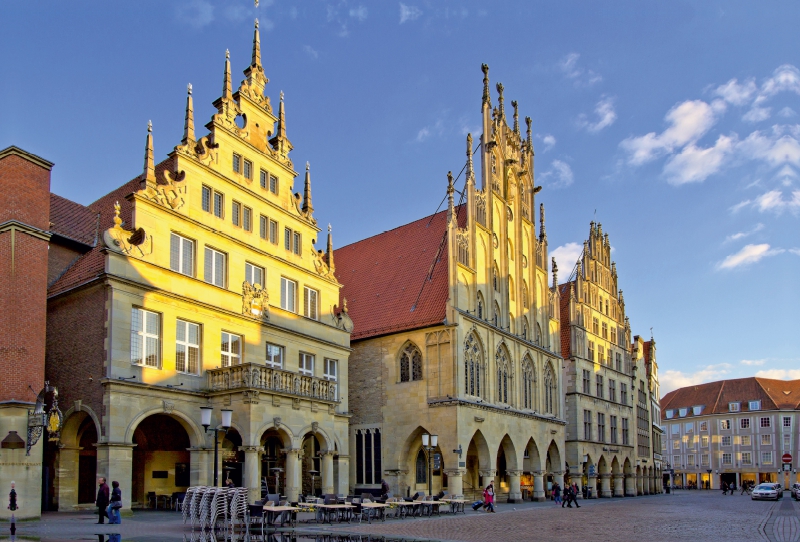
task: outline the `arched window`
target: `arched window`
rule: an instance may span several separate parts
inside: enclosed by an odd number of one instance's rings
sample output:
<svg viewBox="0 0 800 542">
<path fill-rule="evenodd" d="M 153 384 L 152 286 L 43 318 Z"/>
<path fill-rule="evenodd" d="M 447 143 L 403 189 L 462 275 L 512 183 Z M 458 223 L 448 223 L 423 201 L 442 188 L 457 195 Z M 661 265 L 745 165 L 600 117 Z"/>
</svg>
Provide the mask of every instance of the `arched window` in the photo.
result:
<svg viewBox="0 0 800 542">
<path fill-rule="evenodd" d="M 484 304 L 483 297 L 481 293 L 482 292 L 478 292 L 477 299 L 477 305 L 476 309 L 477 313 L 477 317 L 482 320 L 483 318 L 484 320 Z"/>
<path fill-rule="evenodd" d="M 478 397 L 481 397 L 481 385 L 483 366 L 483 361 L 482 350 L 478 340 L 474 333 L 470 333 L 465 341 L 465 394 Z"/>
<path fill-rule="evenodd" d="M 523 408 L 533 410 L 535 403 L 536 377 L 533 363 L 529 356 L 526 355 L 522 364 L 522 384 Z"/>
<path fill-rule="evenodd" d="M 499 285 L 499 269 L 496 262 L 495 263 L 493 269 L 493 278 L 492 276 L 493 283 L 493 287 L 496 292 L 500 292 Z"/>
<path fill-rule="evenodd" d="M 512 378 L 513 378 L 511 369 L 509 356 L 507 351 L 502 344 L 496 352 L 497 386 L 497 402 L 501 403 L 510 404 L 510 400 L 509 387 L 513 389 Z"/>
<path fill-rule="evenodd" d="M 528 307 L 529 309 L 529 296 L 527 284 L 523 279 L 522 286 L 522 298 L 523 308 L 527 309 Z"/>
<path fill-rule="evenodd" d="M 535 344 L 540 345 L 541 345 L 541 328 L 538 322 L 535 325 Z"/>
<path fill-rule="evenodd" d="M 522 335 L 524 340 L 529 340 L 529 330 L 528 326 L 527 319 L 526 317 L 523 317 L 523 324 Z"/>
<path fill-rule="evenodd" d="M 400 381 L 404 382 L 422 380 L 422 356 L 420 351 L 415 344 L 408 342 L 400 354 Z"/>
<path fill-rule="evenodd" d="M 427 462 L 426 458 L 425 453 L 421 448 L 417 454 L 416 463 L 416 484 L 427 484 Z"/>
<path fill-rule="evenodd" d="M 544 404 L 545 412 L 549 414 L 556 414 L 556 407 L 555 403 L 556 399 L 556 384 L 551 365 L 548 362 L 544 374 Z"/>
<path fill-rule="evenodd" d="M 496 327 L 500 327 L 501 323 L 500 313 L 500 309 L 499 305 L 495 302 L 494 312 L 493 317 L 493 325 Z"/>
</svg>

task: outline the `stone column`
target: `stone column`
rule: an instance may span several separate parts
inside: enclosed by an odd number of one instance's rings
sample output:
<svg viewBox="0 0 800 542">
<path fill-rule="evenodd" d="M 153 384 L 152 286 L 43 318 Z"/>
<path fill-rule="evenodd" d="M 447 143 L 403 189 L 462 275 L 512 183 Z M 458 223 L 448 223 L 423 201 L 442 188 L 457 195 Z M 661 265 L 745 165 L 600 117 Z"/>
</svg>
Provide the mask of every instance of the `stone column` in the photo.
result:
<svg viewBox="0 0 800 542">
<path fill-rule="evenodd" d="M 57 499 L 59 512 L 72 511 L 78 503 L 79 463 L 79 452 L 84 448 L 76 447 L 61 446 L 59 450 L 58 463 L 55 473 L 57 488 Z"/>
<path fill-rule="evenodd" d="M 651 495 L 656 493 L 656 489 L 655 478 L 654 476 L 650 476 L 649 479 L 649 487 L 650 491 L 649 492 Z"/>
<path fill-rule="evenodd" d="M 544 471 L 533 471 L 534 486 L 533 495 L 533 500 L 541 502 L 545 501 L 544 480 Z"/>
<path fill-rule="evenodd" d="M 552 472 L 553 480 L 553 484 L 554 486 L 557 482 L 558 483 L 562 490 L 562 497 L 563 499 L 564 481 L 563 471 L 555 471 L 557 472 Z"/>
<path fill-rule="evenodd" d="M 508 502 L 511 503 L 521 502 L 522 498 L 521 488 L 520 486 L 522 471 L 520 470 L 508 470 L 509 480 L 509 493 Z"/>
<path fill-rule="evenodd" d="M 576 499 L 583 499 L 582 484 L 582 476 L 577 474 L 571 477 L 570 482 L 576 484 L 577 490 Z"/>
<path fill-rule="evenodd" d="M 289 502 L 298 502 L 301 489 L 301 458 L 303 453 L 303 449 L 286 449 L 286 481 L 285 494 Z"/>
<path fill-rule="evenodd" d="M 625 497 L 636 497 L 636 479 L 635 475 L 631 474 L 626 474 L 624 479 L 625 489 Z"/>
<path fill-rule="evenodd" d="M 624 486 L 624 479 L 622 474 L 616 474 L 613 478 L 613 497 L 625 497 Z"/>
<path fill-rule="evenodd" d="M 635 480 L 636 478 L 636 494 L 640 496 L 644 494 L 643 491 L 643 479 L 642 475 L 636 475 Z"/>
<path fill-rule="evenodd" d="M 338 483 L 337 494 L 345 495 L 345 496 L 351 493 L 350 488 L 350 477 L 349 456 L 338 455 Z"/>
<path fill-rule="evenodd" d="M 190 482 L 191 486 L 207 486 L 211 485 L 212 477 L 210 470 L 213 466 L 213 449 L 205 448 L 190 448 Z"/>
<path fill-rule="evenodd" d="M 485 488 L 491 482 L 496 482 L 495 478 L 497 474 L 497 471 L 493 469 L 487 470 L 479 470 L 479 474 L 481 478 L 481 490 Z M 499 484 L 495 483 L 495 487 L 497 488 Z M 494 490 L 497 491 L 497 489 Z"/>
<path fill-rule="evenodd" d="M 608 498 L 612 497 L 611 482 L 611 475 L 607 473 L 602 473 L 599 475 L 601 484 L 600 492 L 601 492 L 600 496 L 604 498 Z"/>
<path fill-rule="evenodd" d="M 245 458 L 244 466 L 243 487 L 248 488 L 248 503 L 254 503 L 260 501 L 261 497 L 260 465 L 263 448 L 256 446 L 245 446 L 241 448 L 244 452 Z"/>
<path fill-rule="evenodd" d="M 463 474 L 466 472 L 462 469 L 448 469 L 444 471 L 448 478 L 448 493 L 451 495 L 463 495 Z M 519 476 L 517 479 L 517 487 L 519 487 Z M 512 488 L 513 486 L 513 480 L 512 482 Z"/>
<path fill-rule="evenodd" d="M 334 486 L 333 458 L 333 451 L 323 452 L 321 464 L 321 479 L 322 493 L 323 495 L 336 493 Z"/>
<path fill-rule="evenodd" d="M 587 477 L 588 481 L 588 489 L 591 490 L 591 498 L 595 499 L 599 497 L 597 481 L 597 475 L 590 475 Z"/>
<path fill-rule="evenodd" d="M 132 454 L 135 444 L 121 443 L 99 443 L 96 445 L 97 451 L 97 476 L 106 478 L 109 484 L 115 480 L 119 482 L 122 495 L 123 507 L 120 514 L 131 515 L 132 458 Z"/>
</svg>

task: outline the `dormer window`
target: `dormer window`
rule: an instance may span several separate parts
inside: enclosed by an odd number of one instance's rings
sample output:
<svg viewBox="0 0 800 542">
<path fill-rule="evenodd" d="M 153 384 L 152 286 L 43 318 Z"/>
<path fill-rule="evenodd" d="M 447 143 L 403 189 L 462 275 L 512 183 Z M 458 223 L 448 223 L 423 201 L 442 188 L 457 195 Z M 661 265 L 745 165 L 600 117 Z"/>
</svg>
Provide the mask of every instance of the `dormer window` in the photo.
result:
<svg viewBox="0 0 800 542">
<path fill-rule="evenodd" d="M 729 404 L 729 412 L 739 412 L 740 410 L 740 403 L 736 402 L 732 402 L 730 403 Z"/>
<path fill-rule="evenodd" d="M 753 401 L 749 401 L 748 407 L 750 411 L 760 410 L 761 408 L 761 402 L 760 400 L 757 400 Z"/>
<path fill-rule="evenodd" d="M 688 408 L 680 408 L 679 411 L 679 415 L 680 417 L 684 417 L 686 416 L 688 412 Z"/>
<path fill-rule="evenodd" d="M 693 415 L 698 416 L 702 413 L 703 407 L 701 406 L 694 406 L 693 408 L 692 406 Z"/>
<path fill-rule="evenodd" d="M 668 419 L 672 419 L 674 416 L 674 410 L 670 409 L 667 409 L 665 412 L 665 417 Z"/>
</svg>

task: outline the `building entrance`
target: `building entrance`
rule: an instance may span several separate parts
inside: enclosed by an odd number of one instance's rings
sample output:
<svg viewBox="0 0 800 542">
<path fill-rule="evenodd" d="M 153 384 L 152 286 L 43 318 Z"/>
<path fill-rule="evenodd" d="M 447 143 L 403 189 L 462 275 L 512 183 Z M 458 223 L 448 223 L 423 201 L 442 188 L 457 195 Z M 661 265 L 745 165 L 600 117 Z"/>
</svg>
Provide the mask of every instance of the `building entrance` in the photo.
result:
<svg viewBox="0 0 800 542">
<path fill-rule="evenodd" d="M 161 496 L 170 496 L 176 492 L 184 491 L 189 487 L 190 440 L 186 431 L 180 423 L 169 415 L 155 414 L 144 419 L 135 430 L 133 437 L 134 443 L 131 488 L 131 506 L 152 507 Z"/>
</svg>

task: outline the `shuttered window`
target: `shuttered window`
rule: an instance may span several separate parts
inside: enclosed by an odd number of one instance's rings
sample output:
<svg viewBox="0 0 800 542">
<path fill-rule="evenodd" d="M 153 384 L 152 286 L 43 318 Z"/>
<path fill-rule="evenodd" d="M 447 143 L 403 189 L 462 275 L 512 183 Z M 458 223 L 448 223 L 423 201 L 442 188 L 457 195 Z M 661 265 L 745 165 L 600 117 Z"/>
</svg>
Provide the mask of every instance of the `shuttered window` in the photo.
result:
<svg viewBox="0 0 800 542">
<path fill-rule="evenodd" d="M 209 283 L 213 284 L 220 287 L 225 287 L 226 261 L 226 255 L 206 246 L 204 260 L 204 280 Z"/>
<path fill-rule="evenodd" d="M 282 276 L 281 281 L 281 308 L 292 312 L 296 312 L 296 295 L 297 283 Z"/>
</svg>

